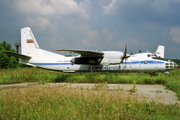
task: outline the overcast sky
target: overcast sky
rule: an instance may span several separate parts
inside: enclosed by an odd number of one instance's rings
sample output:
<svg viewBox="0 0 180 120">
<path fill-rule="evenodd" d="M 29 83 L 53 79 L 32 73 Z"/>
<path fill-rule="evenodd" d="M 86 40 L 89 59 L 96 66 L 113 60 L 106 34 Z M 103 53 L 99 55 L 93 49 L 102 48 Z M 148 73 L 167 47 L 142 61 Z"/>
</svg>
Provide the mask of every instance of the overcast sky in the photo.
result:
<svg viewBox="0 0 180 120">
<path fill-rule="evenodd" d="M 139 49 L 143 52 L 149 51 L 154 53 L 158 45 L 165 45 L 165 58 L 176 58 L 180 59 L 180 0 L 0 0 L 0 42 L 6 41 L 14 46 L 14 43 L 19 40 L 20 29 L 24 27 L 30 27 L 32 30 L 40 48 L 52 51 L 59 49 L 80 49 L 104 51 L 107 50 L 120 51 L 124 51 L 125 44 L 127 44 L 128 52 L 138 53 Z"/>
</svg>

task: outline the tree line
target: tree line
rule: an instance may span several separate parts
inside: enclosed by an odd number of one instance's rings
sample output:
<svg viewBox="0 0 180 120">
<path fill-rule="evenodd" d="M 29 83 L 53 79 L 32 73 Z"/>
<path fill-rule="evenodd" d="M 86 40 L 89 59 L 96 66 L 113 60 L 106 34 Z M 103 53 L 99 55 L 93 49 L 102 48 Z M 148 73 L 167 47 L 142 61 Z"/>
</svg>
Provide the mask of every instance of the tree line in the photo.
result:
<svg viewBox="0 0 180 120">
<path fill-rule="evenodd" d="M 170 59 L 173 61 L 180 66 L 180 60 L 178 59 Z"/>
<path fill-rule="evenodd" d="M 3 52 L 6 51 L 17 52 L 12 48 L 11 44 L 10 44 L 5 41 L 1 42 L 0 43 L 0 69 L 14 68 L 18 68 L 24 66 L 18 63 L 18 58 L 14 57 L 15 56 L 10 56 Z"/>
</svg>

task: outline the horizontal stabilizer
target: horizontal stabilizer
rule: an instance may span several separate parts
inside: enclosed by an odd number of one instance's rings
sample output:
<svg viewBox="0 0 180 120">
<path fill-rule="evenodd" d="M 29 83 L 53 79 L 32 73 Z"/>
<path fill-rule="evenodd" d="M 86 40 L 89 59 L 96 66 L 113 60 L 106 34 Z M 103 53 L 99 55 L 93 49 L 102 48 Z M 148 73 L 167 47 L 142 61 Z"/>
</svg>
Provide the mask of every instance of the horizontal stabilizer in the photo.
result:
<svg viewBox="0 0 180 120">
<path fill-rule="evenodd" d="M 19 58 L 26 59 L 30 59 L 32 57 L 25 55 L 21 54 L 8 51 L 3 52 L 5 53 L 12 56 Z"/>
<path fill-rule="evenodd" d="M 83 57 L 103 57 L 104 53 L 102 52 L 95 51 L 85 50 L 72 50 L 62 49 L 60 49 L 55 51 L 59 51 L 72 53 L 79 54 Z"/>
</svg>

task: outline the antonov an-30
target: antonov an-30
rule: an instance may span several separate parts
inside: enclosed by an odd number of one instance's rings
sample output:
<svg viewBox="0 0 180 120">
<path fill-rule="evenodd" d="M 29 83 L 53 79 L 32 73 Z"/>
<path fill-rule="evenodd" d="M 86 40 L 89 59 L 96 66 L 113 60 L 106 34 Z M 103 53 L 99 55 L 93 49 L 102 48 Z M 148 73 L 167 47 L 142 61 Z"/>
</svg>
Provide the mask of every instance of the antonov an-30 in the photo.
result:
<svg viewBox="0 0 180 120">
<path fill-rule="evenodd" d="M 60 51 L 72 53 L 79 54 L 79 56 L 71 57 L 66 57 L 66 56 L 54 53 L 41 49 L 40 48 L 30 28 L 26 27 L 21 29 L 21 54 L 9 52 L 4 52 L 8 54 L 19 58 L 19 63 L 51 70 L 55 70 L 65 72 L 162 72 L 168 74 L 170 70 L 172 70 L 175 68 L 176 64 L 172 61 L 164 59 L 164 46 L 158 46 L 158 47 L 155 53 L 141 53 L 130 55 L 126 54 L 127 49 L 125 46 L 125 52 L 117 51 L 98 51 L 80 50 L 76 50 L 70 49 L 72 50 L 62 49 L 57 50 L 55 51 Z"/>
</svg>

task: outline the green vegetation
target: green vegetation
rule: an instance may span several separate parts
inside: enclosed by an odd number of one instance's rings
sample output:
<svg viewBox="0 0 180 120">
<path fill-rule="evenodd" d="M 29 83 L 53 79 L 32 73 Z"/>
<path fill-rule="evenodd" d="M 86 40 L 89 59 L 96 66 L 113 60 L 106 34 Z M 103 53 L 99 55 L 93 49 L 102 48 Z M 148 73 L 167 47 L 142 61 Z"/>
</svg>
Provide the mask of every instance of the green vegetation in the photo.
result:
<svg viewBox="0 0 180 120">
<path fill-rule="evenodd" d="M 20 83 L 25 82 L 36 82 L 40 83 L 57 82 L 79 83 L 115 83 L 130 84 L 134 84 L 134 86 L 137 84 L 160 84 L 164 85 L 169 89 L 173 90 L 177 93 L 179 100 L 180 98 L 180 70 L 176 69 L 170 72 L 170 74 L 166 75 L 162 73 L 156 73 L 155 77 L 150 75 L 151 74 L 139 73 L 127 73 L 129 74 L 123 73 L 110 73 L 104 74 L 96 73 L 90 74 L 92 73 L 81 74 L 75 73 L 77 74 L 69 73 L 64 73 L 36 68 L 19 68 L 17 69 L 0 69 L 0 84 Z M 132 92 L 135 91 L 135 86 L 133 90 L 132 88 Z"/>
<path fill-rule="evenodd" d="M 34 85 L 30 85 L 25 88 L 10 88 L 5 90 L 1 89 L 0 94 L 0 119 L 144 119 L 180 119 L 180 109 L 177 104 L 169 105 L 157 103 L 153 100 L 148 100 L 142 95 L 141 97 L 128 95 L 124 95 L 122 90 L 119 88 L 116 90 L 109 90 L 105 88 L 108 83 L 116 83 L 133 84 L 133 88 L 128 93 L 133 94 L 136 90 L 136 84 L 164 84 L 167 88 L 175 91 L 180 99 L 180 70 L 176 69 L 176 70 L 171 71 L 169 75 L 166 75 L 162 73 L 156 73 L 155 77 L 148 74 L 140 73 L 132 73 L 128 74 L 124 73 L 109 73 L 105 74 L 95 73 L 78 74 L 68 73 L 64 73 L 53 71 L 46 70 L 38 68 L 19 68 L 17 69 L 0 69 L 0 84 L 4 84 L 26 82 L 35 82 L 39 83 L 56 82 L 81 83 L 102 83 L 100 84 L 96 84 L 94 88 L 90 89 L 74 88 L 68 88 L 64 86 L 50 86 L 39 84 L 38 86 Z"/>
<path fill-rule="evenodd" d="M 180 65 L 180 60 L 178 59 L 170 59 L 173 61 L 179 65 Z"/>
<path fill-rule="evenodd" d="M 176 92 L 179 100 L 180 100 L 180 69 L 175 69 L 177 70 L 173 70 L 167 77 L 167 81 L 165 85 L 167 88 L 168 89 L 172 90 Z"/>
<path fill-rule="evenodd" d="M 169 76 L 175 76 L 172 78 L 178 78 L 178 76 L 176 75 L 171 75 L 174 74 L 179 74 L 174 72 L 178 72 L 180 71 L 171 71 L 174 73 L 172 73 L 169 75 L 165 75 L 161 73 L 157 73 L 157 75 L 155 76 L 151 76 L 150 74 L 140 73 L 127 73 L 129 74 L 123 73 L 105 73 L 107 74 L 95 73 L 91 74 L 91 73 L 80 74 L 76 73 L 77 74 L 69 73 L 63 73 L 54 71 L 50 71 L 42 69 L 36 68 L 21 68 L 17 69 L 0 69 L 0 84 L 18 83 L 23 82 L 59 82 L 78 83 L 101 83 L 105 82 L 110 83 L 116 83 L 133 84 L 135 81 L 137 85 L 138 84 L 166 84 L 171 77 Z"/>
<path fill-rule="evenodd" d="M 8 56 L 5 52 L 4 54 L 4 51 L 8 51 L 15 52 L 15 50 L 10 46 L 12 45 L 5 42 L 7 41 L 3 41 L 2 44 L 0 41 L 0 69 L 4 68 L 2 69 L 13 68 L 17 68 L 21 66 L 23 66 L 18 63 L 18 59 L 12 56 Z"/>
<path fill-rule="evenodd" d="M 29 86 L 25 88 L 27 89 L 21 88 L 14 88 L 3 90 L 1 90 L 0 95 L 0 119 L 18 119 L 22 120 L 27 119 L 120 119 L 124 120 L 135 119 L 145 120 L 154 119 L 163 119 L 161 120 L 168 119 L 180 119 L 180 109 L 177 104 L 172 105 L 168 105 L 157 103 L 153 100 L 149 101 L 143 96 L 140 97 L 128 95 L 124 95 L 121 90 L 117 91 L 118 90 L 99 89 L 97 90 L 93 89 L 69 88 L 62 86 L 39 85 L 39 86 L 33 85 L 35 86 Z"/>
</svg>

